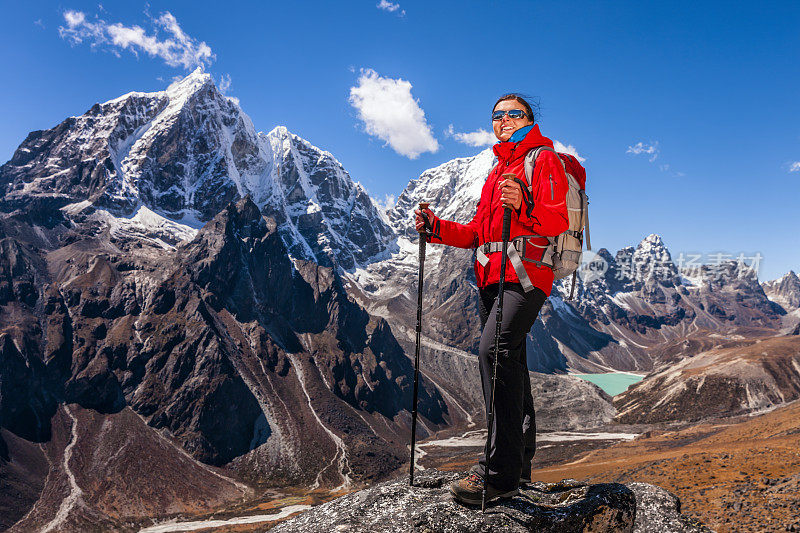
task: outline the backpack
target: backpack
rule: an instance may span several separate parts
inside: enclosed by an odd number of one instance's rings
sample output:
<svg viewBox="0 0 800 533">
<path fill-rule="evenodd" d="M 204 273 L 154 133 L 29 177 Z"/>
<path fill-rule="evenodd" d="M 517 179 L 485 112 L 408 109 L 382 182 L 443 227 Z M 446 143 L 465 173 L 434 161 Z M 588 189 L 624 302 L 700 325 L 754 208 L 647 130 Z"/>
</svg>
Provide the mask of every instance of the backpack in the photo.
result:
<svg viewBox="0 0 800 533">
<path fill-rule="evenodd" d="M 573 275 L 571 292 L 569 297 L 570 301 L 574 294 L 577 271 L 581 264 L 584 232 L 585 228 L 587 250 L 591 250 L 588 215 L 588 197 L 585 192 L 586 176 L 586 171 L 573 155 L 557 152 L 553 149 L 545 146 L 541 146 L 529 152 L 526 156 L 524 164 L 525 173 L 529 191 L 532 191 L 535 162 L 541 152 L 546 150 L 554 152 L 560 159 L 565 171 L 569 187 L 566 197 L 569 222 L 569 226 L 567 230 L 555 237 L 547 237 L 550 242 L 550 249 L 546 251 L 543 257 L 551 257 L 549 266 L 553 271 L 555 280 L 561 279 L 571 274 Z"/>
</svg>

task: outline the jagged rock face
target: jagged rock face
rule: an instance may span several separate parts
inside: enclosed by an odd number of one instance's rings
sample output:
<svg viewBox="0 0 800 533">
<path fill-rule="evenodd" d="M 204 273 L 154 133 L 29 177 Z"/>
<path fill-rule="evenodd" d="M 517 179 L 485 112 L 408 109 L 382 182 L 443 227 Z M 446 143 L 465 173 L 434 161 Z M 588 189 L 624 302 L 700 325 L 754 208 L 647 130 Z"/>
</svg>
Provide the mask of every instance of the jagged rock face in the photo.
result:
<svg viewBox="0 0 800 533">
<path fill-rule="evenodd" d="M 72 235 L 65 245 L 48 252 L 26 249 L 13 239 L 7 239 L 0 274 L 7 273 L 2 313 L 26 318 L 28 331 L 4 320 L 2 372 L 0 378 L 2 425 L 29 440 L 47 440 L 56 403 L 73 403 L 109 415 L 129 406 L 153 428 L 165 428 L 195 458 L 214 465 L 227 465 L 260 479 L 337 484 L 383 476 L 400 466 L 405 459 L 405 442 L 414 370 L 383 319 L 372 317 L 348 299 L 336 270 L 289 258 L 274 222 L 263 218 L 254 202 L 246 199 L 225 208 L 190 241 L 169 252 L 140 244 L 137 255 L 120 252 L 136 246 L 102 233 L 98 236 Z M 452 422 L 447 406 L 437 389 L 423 377 L 418 410 L 428 429 Z M 14 275 L 22 266 L 30 278 Z"/>
<path fill-rule="evenodd" d="M 763 283 L 762 286 L 764 291 L 771 300 L 779 304 L 788 312 L 800 309 L 800 280 L 794 271 L 790 271 L 779 279 Z"/>
<path fill-rule="evenodd" d="M 358 184 L 354 183 L 342 166 L 332 155 L 317 148 L 280 127 L 260 138 L 271 154 L 267 188 L 253 190 L 254 200 L 263 207 L 264 213 L 275 218 L 281 226 L 281 231 L 290 253 L 294 256 L 313 260 L 318 263 L 329 265 L 334 263 L 345 269 L 351 269 L 395 248 L 391 228 L 384 222 L 366 191 Z"/>
<path fill-rule="evenodd" d="M 695 524 L 681 514 L 678 498 L 661 489 L 640 482 L 631 488 L 621 484 L 588 485 L 571 480 L 551 484 L 535 483 L 522 490 L 519 496 L 488 507 L 487 513 L 455 503 L 449 495 L 448 485 L 460 475 L 429 470 L 415 477 L 415 487 L 409 487 L 407 477 L 384 483 L 319 506 L 273 528 L 274 532 L 327 532 L 331 531 L 374 532 L 413 531 L 423 532 L 540 531 L 544 532 L 591 531 L 603 532 L 638 531 L 705 532 L 709 530 L 700 524 Z"/>
<path fill-rule="evenodd" d="M 57 292 L 47 286 L 44 263 L 31 248 L 11 238 L 0 239 L 0 425 L 26 439 L 37 442 L 50 439 L 48 420 L 54 414 L 60 394 L 59 379 L 68 371 L 71 359 L 71 324 Z M 40 315 L 46 313 L 46 319 L 40 319 Z"/>
<path fill-rule="evenodd" d="M 731 416 L 770 408 L 800 398 L 800 338 L 795 336 L 782 336 L 762 339 L 745 339 L 728 341 L 722 345 L 681 361 L 663 371 L 652 374 L 614 399 L 614 403 L 618 411 L 617 420 L 623 423 L 650 423 L 668 421 L 693 421 L 713 416 Z"/>
<path fill-rule="evenodd" d="M 132 93 L 93 107 L 83 115 L 67 119 L 51 130 L 32 132 L 7 163 L 0 168 L 0 187 L 4 191 L 3 210 L 10 211 L 38 199 L 58 208 L 72 203 L 76 212 L 92 206 L 129 216 L 142 206 L 169 219 L 198 226 L 214 217 L 227 203 L 249 194 L 264 213 L 278 220 L 283 239 L 293 256 L 350 269 L 392 248 L 392 232 L 361 185 L 355 183 L 334 157 L 280 127 L 266 134 L 256 132 L 249 117 L 233 101 L 220 94 L 209 75 L 198 70 L 162 92 Z"/>
</svg>

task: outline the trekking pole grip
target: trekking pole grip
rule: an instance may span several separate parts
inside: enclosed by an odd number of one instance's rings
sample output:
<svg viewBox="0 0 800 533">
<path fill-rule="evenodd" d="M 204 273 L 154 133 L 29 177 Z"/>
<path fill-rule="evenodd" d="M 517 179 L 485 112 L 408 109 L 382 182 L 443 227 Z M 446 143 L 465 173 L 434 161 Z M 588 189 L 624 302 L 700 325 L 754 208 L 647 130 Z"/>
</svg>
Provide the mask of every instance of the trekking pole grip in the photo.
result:
<svg viewBox="0 0 800 533">
<path fill-rule="evenodd" d="M 419 232 L 421 236 L 422 235 L 431 235 L 433 230 L 431 222 L 425 212 L 425 210 L 429 209 L 430 203 L 428 202 L 419 202 L 419 209 L 422 217 L 424 221 L 424 226 L 423 230 Z"/>
</svg>

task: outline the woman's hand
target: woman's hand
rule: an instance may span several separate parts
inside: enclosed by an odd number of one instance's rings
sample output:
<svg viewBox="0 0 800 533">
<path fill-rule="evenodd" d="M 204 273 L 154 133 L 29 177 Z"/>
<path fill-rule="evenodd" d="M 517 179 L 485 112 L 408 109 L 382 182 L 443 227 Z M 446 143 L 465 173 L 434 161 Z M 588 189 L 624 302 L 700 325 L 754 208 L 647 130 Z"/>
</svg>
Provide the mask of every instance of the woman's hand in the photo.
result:
<svg viewBox="0 0 800 533">
<path fill-rule="evenodd" d="M 520 185 L 518 182 L 513 179 L 504 179 L 503 181 L 499 182 L 498 187 L 501 191 L 501 201 L 505 207 L 509 207 L 517 211 L 520 209 L 523 197 Z"/>
<path fill-rule="evenodd" d="M 416 219 L 415 222 L 416 229 L 418 233 L 423 233 L 432 230 L 430 226 L 434 220 L 434 215 L 432 211 L 427 207 L 424 212 L 427 219 L 428 228 L 426 230 L 426 222 L 420 209 L 417 209 L 414 211 Z"/>
</svg>

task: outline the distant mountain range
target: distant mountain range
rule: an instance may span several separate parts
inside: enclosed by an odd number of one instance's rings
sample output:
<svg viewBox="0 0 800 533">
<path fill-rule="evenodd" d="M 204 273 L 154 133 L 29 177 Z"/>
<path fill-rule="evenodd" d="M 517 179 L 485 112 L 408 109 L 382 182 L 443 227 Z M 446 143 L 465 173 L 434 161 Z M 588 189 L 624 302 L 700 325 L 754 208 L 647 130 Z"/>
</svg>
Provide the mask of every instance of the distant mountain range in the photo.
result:
<svg viewBox="0 0 800 533">
<path fill-rule="evenodd" d="M 163 514 L 209 509 L 253 494 L 249 482 L 341 488 L 391 475 L 407 461 L 418 257 L 411 212 L 418 201 L 429 200 L 438 215 L 463 222 L 471 216 L 492 161 L 491 151 L 445 163 L 410 181 L 393 208 L 384 213 L 334 157 L 280 127 L 259 133 L 237 103 L 219 93 L 208 74 L 198 70 L 161 92 L 128 94 L 103 103 L 48 130 L 32 132 L 0 170 L 0 512 L 0 528 L 70 530 Z M 529 369 L 552 375 L 532 374 L 545 430 L 600 426 L 616 414 L 606 394 L 565 372 L 660 371 L 733 338 L 752 339 L 792 333 L 800 321 L 800 282 L 794 272 L 761 286 L 752 271 L 735 263 L 693 273 L 679 272 L 661 238 L 654 234 L 619 252 L 597 251 L 607 269 L 594 280 L 579 283 L 575 302 L 566 301 L 569 283 L 559 282 L 528 340 Z M 428 246 L 420 435 L 480 424 L 483 410 L 475 360 L 478 324 L 470 251 Z M 185 498 L 157 469 L 138 469 L 132 454 L 145 455 L 171 478 L 190 476 L 209 481 Z M 153 488 L 149 495 L 140 497 L 142 484 Z"/>
</svg>

